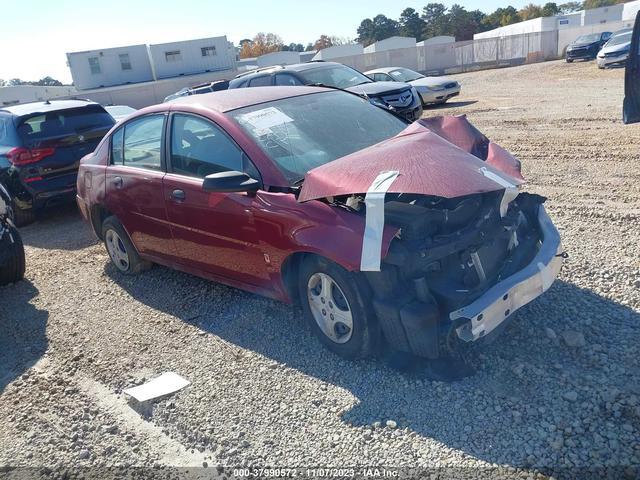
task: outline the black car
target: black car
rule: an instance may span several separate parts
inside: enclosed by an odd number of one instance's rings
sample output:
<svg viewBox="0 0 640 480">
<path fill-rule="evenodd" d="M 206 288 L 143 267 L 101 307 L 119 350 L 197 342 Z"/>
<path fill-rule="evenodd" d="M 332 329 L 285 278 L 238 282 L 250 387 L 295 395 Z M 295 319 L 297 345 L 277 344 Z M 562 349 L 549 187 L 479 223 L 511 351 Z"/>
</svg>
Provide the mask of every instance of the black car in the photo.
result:
<svg viewBox="0 0 640 480">
<path fill-rule="evenodd" d="M 10 283 L 15 283 L 23 278 L 25 270 L 25 256 L 24 247 L 19 233 L 12 221 L 13 212 L 10 206 L 10 197 L 7 191 L 0 184 L 0 286 L 6 285 Z"/>
<path fill-rule="evenodd" d="M 412 122 L 420 118 L 422 114 L 422 103 L 420 97 L 415 88 L 408 84 L 397 82 L 375 82 L 357 70 L 339 63 L 331 62 L 311 62 L 299 64 L 264 68 L 241 74 L 230 82 L 228 89 L 261 86 L 302 86 L 307 85 L 324 86 L 342 89 L 365 97 L 374 105 L 390 111 L 402 119 Z"/>
<path fill-rule="evenodd" d="M 611 32 L 603 32 L 601 33 L 597 33 L 581 35 L 568 45 L 565 56 L 566 62 L 570 63 L 577 59 L 592 60 L 596 58 L 598 53 L 602 47 L 609 39 L 613 33 Z"/>
<path fill-rule="evenodd" d="M 10 204 L 16 225 L 20 226 L 31 222 L 38 210 L 58 202 L 75 199 L 77 170 L 81 158 L 94 150 L 98 143 L 114 124 L 114 120 L 101 105 L 87 100 L 52 100 L 0 108 L 0 184 L 10 193 Z"/>
<path fill-rule="evenodd" d="M 623 111 L 623 120 L 625 124 L 628 124 L 640 122 L 640 11 L 636 17 L 635 24 L 632 35 L 628 59 L 626 64 L 625 77 L 625 93 Z"/>
<path fill-rule="evenodd" d="M 175 93 L 168 96 L 164 99 L 164 103 L 165 102 L 178 98 L 185 96 L 203 94 L 228 89 L 229 85 L 229 80 L 218 80 L 220 81 L 209 82 L 184 88 Z"/>
</svg>

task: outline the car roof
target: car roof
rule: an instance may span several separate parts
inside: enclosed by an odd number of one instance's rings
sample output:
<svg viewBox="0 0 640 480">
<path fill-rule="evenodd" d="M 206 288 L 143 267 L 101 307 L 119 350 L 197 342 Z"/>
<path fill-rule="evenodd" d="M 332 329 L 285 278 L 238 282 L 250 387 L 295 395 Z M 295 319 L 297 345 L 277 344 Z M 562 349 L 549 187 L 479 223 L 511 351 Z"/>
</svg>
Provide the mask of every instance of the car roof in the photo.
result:
<svg viewBox="0 0 640 480">
<path fill-rule="evenodd" d="M 319 87 L 295 86 L 268 86 L 264 87 L 255 87 L 244 89 L 235 89 L 225 90 L 198 95 L 180 97 L 167 102 L 177 106 L 181 105 L 190 106 L 196 105 L 224 113 L 225 112 L 237 109 L 262 103 L 311 94 L 334 91 L 330 89 Z"/>
<path fill-rule="evenodd" d="M 290 71 L 299 72 L 313 69 L 326 68 L 333 66 L 346 66 L 337 62 L 312 61 L 304 63 L 285 65 L 275 65 L 266 67 L 262 67 L 257 69 L 239 74 L 234 79 L 246 78 L 250 78 L 255 75 L 264 74 L 269 74 L 275 71 Z"/>
<path fill-rule="evenodd" d="M 378 68 L 370 70 L 366 72 L 364 72 L 365 74 L 374 73 L 388 73 L 392 71 L 396 70 L 400 68 L 405 68 L 403 67 L 384 67 L 382 68 Z"/>
<path fill-rule="evenodd" d="M 49 101 L 33 102 L 4 107 L 0 108 L 0 111 L 5 111 L 13 114 L 17 116 L 22 116 L 37 113 L 46 113 L 46 112 L 83 107 L 89 105 L 100 105 L 95 102 L 87 100 L 51 100 Z"/>
</svg>

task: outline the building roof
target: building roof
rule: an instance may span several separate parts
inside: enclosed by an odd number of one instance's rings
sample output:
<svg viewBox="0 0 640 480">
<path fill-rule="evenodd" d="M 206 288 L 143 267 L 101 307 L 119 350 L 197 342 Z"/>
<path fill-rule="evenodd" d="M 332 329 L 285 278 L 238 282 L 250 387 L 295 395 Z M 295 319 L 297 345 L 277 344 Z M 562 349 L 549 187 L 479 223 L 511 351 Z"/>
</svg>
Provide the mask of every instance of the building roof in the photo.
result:
<svg viewBox="0 0 640 480">
<path fill-rule="evenodd" d="M 329 89 L 319 87 L 269 86 L 264 87 L 240 88 L 178 98 L 168 102 L 174 105 L 187 105 L 191 106 L 196 105 L 221 112 L 225 112 L 245 107 L 262 103 L 311 94 L 320 93 L 329 91 Z"/>
<path fill-rule="evenodd" d="M 21 116 L 36 113 L 45 113 L 51 111 L 56 111 L 64 109 L 68 109 L 82 107 L 97 103 L 87 100 L 50 100 L 48 101 L 34 102 L 4 107 L 0 108 L 0 111 L 7 111 L 17 116 Z"/>
</svg>

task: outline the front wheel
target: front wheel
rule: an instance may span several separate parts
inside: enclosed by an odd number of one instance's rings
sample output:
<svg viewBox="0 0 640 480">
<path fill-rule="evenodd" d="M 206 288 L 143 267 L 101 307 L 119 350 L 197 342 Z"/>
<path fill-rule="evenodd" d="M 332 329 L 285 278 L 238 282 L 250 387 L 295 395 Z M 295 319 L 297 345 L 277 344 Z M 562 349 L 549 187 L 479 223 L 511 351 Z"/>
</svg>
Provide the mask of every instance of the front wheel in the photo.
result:
<svg viewBox="0 0 640 480">
<path fill-rule="evenodd" d="M 569 63 L 573 63 L 574 60 L 572 59 L 566 58 L 566 62 Z"/>
<path fill-rule="evenodd" d="M 325 347 L 344 358 L 352 359 L 370 357 L 377 352 L 381 337 L 379 327 L 363 292 L 362 280 L 355 274 L 324 258 L 313 256 L 304 260 L 299 273 L 299 293 L 306 320 L 314 333 Z"/>
<path fill-rule="evenodd" d="M 102 229 L 102 237 L 111 260 L 117 269 L 123 274 L 132 275 L 136 274 L 151 267 L 151 263 L 145 260 L 141 259 L 124 228 L 121 224 L 115 217 L 111 216 L 104 221 Z"/>
</svg>

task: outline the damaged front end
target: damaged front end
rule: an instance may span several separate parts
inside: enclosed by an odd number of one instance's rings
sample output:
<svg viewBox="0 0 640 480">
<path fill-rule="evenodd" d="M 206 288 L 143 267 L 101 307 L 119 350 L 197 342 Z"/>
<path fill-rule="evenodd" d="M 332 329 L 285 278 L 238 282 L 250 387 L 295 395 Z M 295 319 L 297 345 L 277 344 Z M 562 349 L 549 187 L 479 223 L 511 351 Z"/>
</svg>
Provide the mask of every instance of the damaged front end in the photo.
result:
<svg viewBox="0 0 640 480">
<path fill-rule="evenodd" d="M 445 351 L 455 350 L 460 342 L 472 342 L 488 336 L 519 308 L 547 290 L 559 272 L 562 260 L 559 234 L 544 212 L 544 198 L 537 195 L 522 193 L 511 202 L 505 215 L 501 217 L 500 208 L 503 192 L 498 191 L 451 199 L 401 194 L 392 196 L 385 204 L 385 223 L 398 229 L 378 272 L 363 272 L 372 288 L 374 296 L 372 303 L 387 340 L 397 349 L 429 358 L 438 358 Z"/>
<path fill-rule="evenodd" d="M 544 210 L 544 197 L 519 191 L 518 187 L 523 181 L 518 160 L 486 138 L 463 117 L 438 117 L 414 123 L 397 137 L 308 172 L 299 201 L 331 198 L 333 203 L 365 217 L 360 270 L 371 287 L 373 308 L 386 338 L 395 349 L 432 359 L 446 355 L 466 344 L 494 336 L 515 311 L 547 290 L 559 273 L 563 257 L 559 234 Z M 383 232 L 396 232 L 390 243 L 383 244 Z M 358 162 L 365 162 L 368 168 L 357 175 Z"/>
</svg>

